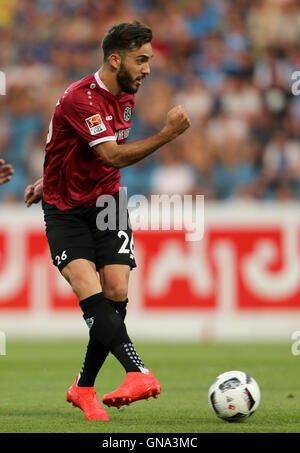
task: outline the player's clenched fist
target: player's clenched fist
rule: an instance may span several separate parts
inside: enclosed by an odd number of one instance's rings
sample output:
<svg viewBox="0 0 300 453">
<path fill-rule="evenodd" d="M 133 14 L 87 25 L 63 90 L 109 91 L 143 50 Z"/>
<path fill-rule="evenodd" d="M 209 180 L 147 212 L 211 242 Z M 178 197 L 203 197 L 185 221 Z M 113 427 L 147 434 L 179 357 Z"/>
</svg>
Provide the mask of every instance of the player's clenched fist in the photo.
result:
<svg viewBox="0 0 300 453">
<path fill-rule="evenodd" d="M 180 105 L 173 108 L 168 112 L 166 125 L 164 129 L 164 132 L 170 135 L 170 138 L 173 139 L 184 132 L 189 127 L 191 123 L 186 111 L 183 106 Z"/>
</svg>

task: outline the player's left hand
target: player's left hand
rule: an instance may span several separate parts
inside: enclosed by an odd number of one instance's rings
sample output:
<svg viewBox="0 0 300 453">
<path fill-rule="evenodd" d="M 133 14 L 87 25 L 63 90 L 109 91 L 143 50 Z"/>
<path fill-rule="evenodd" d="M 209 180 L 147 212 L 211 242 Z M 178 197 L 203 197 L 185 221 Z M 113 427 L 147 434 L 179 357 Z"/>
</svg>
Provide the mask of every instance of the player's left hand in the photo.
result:
<svg viewBox="0 0 300 453">
<path fill-rule="evenodd" d="M 5 164 L 5 163 L 4 159 L 0 159 L 0 185 L 4 184 L 7 182 L 11 180 L 11 176 L 14 172 L 12 165 L 8 164 Z"/>
<path fill-rule="evenodd" d="M 24 192 L 24 201 L 27 207 L 29 207 L 33 204 L 37 203 L 41 200 L 43 192 L 43 178 L 39 178 L 34 184 L 30 185 L 27 186 Z"/>
</svg>

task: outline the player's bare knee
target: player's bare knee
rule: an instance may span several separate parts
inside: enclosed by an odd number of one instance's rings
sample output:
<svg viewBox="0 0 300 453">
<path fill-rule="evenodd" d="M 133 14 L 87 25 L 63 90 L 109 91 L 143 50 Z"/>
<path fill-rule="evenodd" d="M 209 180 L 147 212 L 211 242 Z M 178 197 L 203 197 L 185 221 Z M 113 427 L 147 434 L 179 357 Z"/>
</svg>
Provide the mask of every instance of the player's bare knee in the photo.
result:
<svg viewBox="0 0 300 453">
<path fill-rule="evenodd" d="M 89 269 L 83 270 L 85 269 L 76 268 L 67 266 L 62 270 L 62 274 L 68 282 L 72 288 L 72 289 L 78 298 L 81 299 L 88 296 L 101 291 L 100 283 L 96 273 L 91 272 Z"/>
<path fill-rule="evenodd" d="M 105 297 L 111 300 L 116 301 L 123 301 L 127 299 L 127 295 L 128 291 L 127 285 L 117 285 L 119 286 L 109 287 L 111 286 L 105 287 L 104 288 L 104 293 Z"/>
<path fill-rule="evenodd" d="M 93 290 L 94 285 L 92 281 L 88 278 L 86 278 L 83 276 L 77 276 L 77 278 L 73 278 L 71 282 L 71 286 L 74 292 L 80 300 L 89 296 L 95 293 L 94 288 Z"/>
</svg>

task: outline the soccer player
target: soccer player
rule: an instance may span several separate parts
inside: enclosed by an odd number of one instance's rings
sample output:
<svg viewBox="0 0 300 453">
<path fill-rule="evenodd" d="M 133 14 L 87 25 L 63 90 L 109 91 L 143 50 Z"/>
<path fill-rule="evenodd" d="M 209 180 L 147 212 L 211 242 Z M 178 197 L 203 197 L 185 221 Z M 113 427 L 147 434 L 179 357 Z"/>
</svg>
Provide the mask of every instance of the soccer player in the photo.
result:
<svg viewBox="0 0 300 453">
<path fill-rule="evenodd" d="M 14 171 L 11 165 L 9 164 L 5 164 L 5 161 L 2 159 L 0 159 L 0 185 L 2 185 L 11 180 L 11 177 L 14 172 Z"/>
<path fill-rule="evenodd" d="M 123 366 L 127 374 L 125 380 L 117 390 L 103 396 L 102 400 L 105 405 L 119 407 L 150 396 L 157 397 L 161 390 L 160 384 L 144 364 L 136 351 L 128 334 L 124 322 L 126 314 L 128 282 L 130 271 L 135 265 L 132 231 L 128 222 L 120 228 L 118 219 L 127 217 L 127 207 L 122 194 L 119 169 L 133 164 L 143 159 L 168 142 L 174 139 L 189 127 L 190 121 L 182 105 L 175 107 L 168 113 L 165 126 L 156 135 L 125 145 L 130 129 L 135 94 L 150 71 L 149 63 L 152 56 L 152 30 L 138 21 L 114 25 L 107 33 L 102 42 L 103 64 L 100 70 L 71 85 L 59 100 L 50 124 L 46 147 L 43 179 L 25 189 L 24 202 L 29 206 L 43 198 L 42 202 L 47 236 L 54 264 L 69 283 L 77 297 L 89 330 L 89 341 L 83 366 L 67 393 L 67 400 L 83 410 L 87 420 L 109 420 L 108 415 L 98 400 L 94 387 L 96 377 L 108 354 L 112 353 Z M 112 196 L 116 206 L 115 216 L 117 228 L 99 229 L 97 225 L 97 217 L 105 208 L 96 204 L 98 196 Z"/>
</svg>

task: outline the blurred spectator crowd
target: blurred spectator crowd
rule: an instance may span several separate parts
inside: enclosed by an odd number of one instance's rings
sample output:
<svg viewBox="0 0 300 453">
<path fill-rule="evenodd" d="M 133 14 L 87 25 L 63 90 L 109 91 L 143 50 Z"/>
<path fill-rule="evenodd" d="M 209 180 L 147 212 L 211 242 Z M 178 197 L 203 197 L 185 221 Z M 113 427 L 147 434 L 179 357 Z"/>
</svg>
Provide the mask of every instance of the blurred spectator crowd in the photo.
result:
<svg viewBox="0 0 300 453">
<path fill-rule="evenodd" d="M 163 126 L 168 109 L 178 104 L 184 105 L 192 121 L 192 127 L 176 140 L 142 162 L 122 170 L 123 185 L 127 186 L 129 195 L 158 193 L 203 194 L 210 200 L 246 199 L 288 200 L 300 198 L 300 97 L 292 94 L 292 74 L 300 69 L 300 3 L 296 0 L 30 0 L 0 0 L 0 70 L 5 72 L 7 79 L 7 95 L 0 98 L 0 156 L 13 165 L 16 172 L 11 181 L 0 189 L 0 199 L 11 202 L 22 201 L 24 186 L 41 176 L 44 156 L 44 147 L 49 123 L 57 100 L 70 83 L 96 71 L 101 64 L 100 44 L 106 30 L 115 23 L 137 19 L 152 27 L 154 56 L 151 65 L 151 75 L 143 84 L 136 97 L 136 107 L 129 141 L 133 141 L 153 134 Z"/>
</svg>

